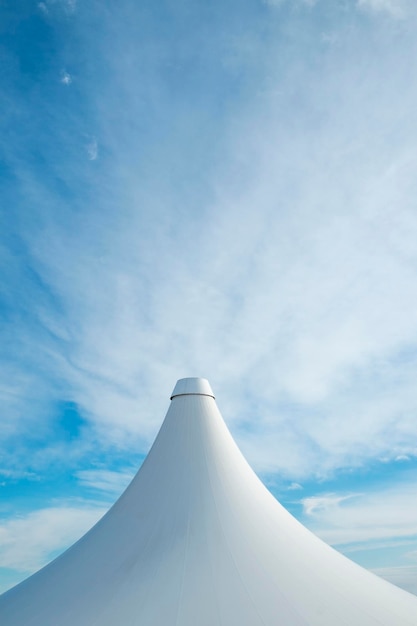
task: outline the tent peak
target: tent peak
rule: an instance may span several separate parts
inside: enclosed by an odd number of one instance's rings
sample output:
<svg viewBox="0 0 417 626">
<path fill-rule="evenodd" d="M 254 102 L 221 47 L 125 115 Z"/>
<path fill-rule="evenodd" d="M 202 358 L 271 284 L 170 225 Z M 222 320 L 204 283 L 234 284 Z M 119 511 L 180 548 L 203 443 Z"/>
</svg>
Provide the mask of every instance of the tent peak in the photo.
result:
<svg viewBox="0 0 417 626">
<path fill-rule="evenodd" d="M 185 378 L 178 380 L 175 386 L 170 399 L 172 400 L 174 397 L 186 395 L 200 395 L 209 396 L 215 398 L 212 390 L 210 384 L 207 379 L 203 378 L 193 377 Z"/>
</svg>

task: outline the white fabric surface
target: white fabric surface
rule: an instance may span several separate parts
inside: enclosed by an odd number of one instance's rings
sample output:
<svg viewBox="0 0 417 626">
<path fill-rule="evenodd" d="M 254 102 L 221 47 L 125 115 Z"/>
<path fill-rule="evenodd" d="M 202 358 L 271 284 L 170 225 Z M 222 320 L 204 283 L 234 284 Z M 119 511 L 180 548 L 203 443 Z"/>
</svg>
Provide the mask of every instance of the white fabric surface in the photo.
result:
<svg viewBox="0 0 417 626">
<path fill-rule="evenodd" d="M 325 544 L 296 521 L 273 497 L 254 474 L 235 444 L 218 410 L 209 385 L 204 379 L 187 379 L 175 386 L 187 394 L 175 395 L 157 438 L 142 467 L 125 492 L 98 524 L 59 558 L 0 598 L 0 626 L 417 626 L 417 598 L 364 570 Z"/>
</svg>

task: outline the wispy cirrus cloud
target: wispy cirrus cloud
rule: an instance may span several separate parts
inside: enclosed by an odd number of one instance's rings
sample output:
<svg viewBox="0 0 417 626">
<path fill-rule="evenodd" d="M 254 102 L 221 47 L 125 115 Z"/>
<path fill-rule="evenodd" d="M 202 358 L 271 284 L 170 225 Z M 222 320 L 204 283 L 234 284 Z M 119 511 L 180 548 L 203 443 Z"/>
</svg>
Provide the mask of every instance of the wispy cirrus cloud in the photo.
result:
<svg viewBox="0 0 417 626">
<path fill-rule="evenodd" d="M 351 494 L 340 496 L 342 495 L 330 494 L 326 494 L 322 496 L 314 496 L 308 497 L 302 500 L 303 508 L 306 515 L 310 516 L 322 512 L 326 514 L 331 510 L 335 509 L 339 509 L 339 505 L 343 502 L 353 497 L 359 497 L 364 494 Z"/>
<path fill-rule="evenodd" d="M 410 201 L 415 191 L 415 90 L 399 60 L 413 45 L 405 35 L 393 54 L 387 54 L 387 39 L 397 34 L 381 32 L 376 55 L 359 29 L 347 32 L 337 25 L 339 46 L 336 54 L 309 40 L 309 25 L 303 32 L 319 67 L 300 64 L 286 45 L 272 36 L 263 46 L 236 47 L 233 66 L 226 65 L 217 95 L 247 67 L 249 55 L 259 90 L 245 101 L 232 103 L 233 118 L 205 119 L 186 89 L 170 102 L 169 115 L 154 104 L 168 102 L 170 94 L 160 76 L 170 71 L 164 55 L 153 55 L 153 91 L 134 80 L 139 66 L 145 72 L 146 49 L 138 50 L 136 63 L 126 57 L 126 41 L 137 36 L 127 28 L 122 42 L 115 25 L 105 22 L 104 32 L 112 33 L 114 54 L 108 55 L 106 36 L 94 44 L 107 65 L 111 87 L 89 95 L 91 108 L 96 109 L 96 130 L 108 156 L 95 174 L 69 163 L 67 189 L 90 189 L 85 200 L 79 194 L 74 205 L 45 186 L 17 160 L 14 167 L 22 189 L 41 208 L 34 228 L 30 222 L 20 233 L 41 284 L 28 300 L 43 338 L 33 332 L 17 339 L 23 359 L 30 355 L 25 375 L 51 390 L 55 373 L 104 442 L 148 447 L 163 414 L 171 386 L 179 376 L 198 373 L 209 377 L 245 452 L 260 471 L 284 471 L 295 478 L 377 458 L 416 454 L 417 432 L 411 416 L 417 405 L 413 382 L 416 365 L 417 326 L 410 312 L 416 307 L 415 246 L 417 223 Z M 75 121 L 73 129 L 56 128 L 66 154 L 77 153 L 84 132 Z M 217 61 L 230 57 L 232 40 L 219 41 Z M 89 159 L 100 161 L 95 134 L 86 148 Z M 158 116 L 152 126 L 136 114 L 140 102 L 147 117 Z M 258 425 L 247 434 L 247 421 Z M 352 60 L 348 67 L 342 63 L 347 54 Z"/>
<path fill-rule="evenodd" d="M 84 470 L 77 472 L 77 477 L 83 487 L 96 490 L 100 492 L 105 492 L 113 501 L 115 497 L 119 496 L 132 480 L 138 468 L 133 468 L 129 471 L 112 471 L 103 469 L 89 470 Z"/>
</svg>

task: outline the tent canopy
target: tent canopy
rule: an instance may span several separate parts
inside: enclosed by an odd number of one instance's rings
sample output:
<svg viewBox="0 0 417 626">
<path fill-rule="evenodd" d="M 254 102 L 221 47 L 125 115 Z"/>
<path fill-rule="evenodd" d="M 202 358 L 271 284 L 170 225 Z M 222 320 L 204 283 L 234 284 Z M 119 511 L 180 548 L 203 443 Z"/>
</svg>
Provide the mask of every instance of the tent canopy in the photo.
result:
<svg viewBox="0 0 417 626">
<path fill-rule="evenodd" d="M 235 444 L 220 414 L 208 381 L 198 378 L 186 378 L 176 384 L 168 412 L 153 446 L 135 478 L 113 507 L 86 535 L 57 559 L 0 598 L 0 624 L 6 626 L 238 626 L 417 626 L 417 598 L 364 570 L 325 544 L 293 518 L 275 499 L 252 471 Z"/>
</svg>

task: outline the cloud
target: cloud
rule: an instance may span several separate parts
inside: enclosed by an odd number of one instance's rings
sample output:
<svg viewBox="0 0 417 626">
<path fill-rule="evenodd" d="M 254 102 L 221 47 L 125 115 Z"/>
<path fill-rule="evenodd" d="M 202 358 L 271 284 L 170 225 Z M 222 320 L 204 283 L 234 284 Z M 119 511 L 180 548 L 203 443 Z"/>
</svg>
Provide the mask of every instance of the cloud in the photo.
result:
<svg viewBox="0 0 417 626">
<path fill-rule="evenodd" d="M 314 515 L 319 512 L 323 512 L 328 513 L 328 511 L 339 507 L 340 503 L 345 501 L 355 496 L 352 495 L 338 496 L 334 494 L 328 494 L 321 496 L 315 496 L 304 498 L 302 501 L 303 508 L 306 515 Z M 356 497 L 359 496 L 363 494 L 358 494 Z"/>
<path fill-rule="evenodd" d="M 407 557 L 412 560 L 417 560 L 417 550 L 407 553 Z"/>
<path fill-rule="evenodd" d="M 38 8 L 43 14 L 47 15 L 49 12 L 47 4 L 44 2 L 39 2 L 37 6 L 38 6 Z"/>
<path fill-rule="evenodd" d="M 86 147 L 87 153 L 89 160 L 96 160 L 98 156 L 98 144 L 96 138 L 93 137 Z"/>
<path fill-rule="evenodd" d="M 77 477 L 81 484 L 81 486 L 107 493 L 113 501 L 115 496 L 119 496 L 132 480 L 136 472 L 134 469 L 122 472 L 118 471 L 102 470 L 84 470 L 77 472 Z"/>
<path fill-rule="evenodd" d="M 60 0 L 63 1 L 69 12 L 75 12 L 77 7 L 77 0 Z"/>
<path fill-rule="evenodd" d="M 60 80 L 62 84 L 66 85 L 70 85 L 72 82 L 72 77 L 67 71 L 63 70 L 61 72 L 61 76 Z"/>
<path fill-rule="evenodd" d="M 327 494 L 309 497 L 301 500 L 306 515 L 305 520 L 309 527 L 328 543 L 335 546 L 351 544 L 350 549 L 358 549 L 358 545 L 368 542 L 394 539 L 398 540 L 410 538 L 415 541 L 417 534 L 417 511 L 410 504 L 413 500 L 416 487 L 415 478 L 410 481 L 399 486 L 385 488 L 375 492 L 347 494 Z"/>
<path fill-rule="evenodd" d="M 67 15 L 71 15 L 75 13 L 77 9 L 77 0 L 47 0 L 37 3 L 38 8 L 45 16 L 50 15 L 53 10 L 59 10 L 64 11 Z"/>
<path fill-rule="evenodd" d="M 359 9 L 373 13 L 384 13 L 396 18 L 401 18 L 405 16 L 408 6 L 406 0 L 358 0 L 357 5 Z"/>
<path fill-rule="evenodd" d="M 402 58 L 414 59 L 415 42 L 405 33 L 375 31 L 373 45 L 354 21 L 351 29 L 335 16 L 325 26 L 338 37 L 335 51 L 321 45 L 320 32 L 308 20 L 292 23 L 293 13 L 284 15 L 288 36 L 278 36 L 282 23 L 273 21 L 269 35 L 251 28 L 222 37 L 210 22 L 202 33 L 190 27 L 186 38 L 156 39 L 151 46 L 140 43 L 125 5 L 112 21 L 100 12 L 98 35 L 91 40 L 87 21 L 79 31 L 80 55 L 93 60 L 95 85 L 84 78 L 86 104 L 63 125 L 46 98 L 42 103 L 44 118 L 55 123 L 44 150 L 53 166 L 43 178 L 21 156 L 20 147 L 10 165 L 19 186 L 19 250 L 25 249 L 25 263 L 13 273 L 16 251 L 7 256 L 8 279 L 4 282 L 11 304 L 19 309 L 18 324 L 3 331 L 14 360 L 4 358 L 5 379 L 14 381 L 3 395 L 6 436 L 33 431 L 33 425 L 52 420 L 55 399 L 64 396 L 77 404 L 102 450 L 146 451 L 156 433 L 177 377 L 203 374 L 210 379 L 226 419 L 251 463 L 260 471 L 281 472 L 295 482 L 312 473 L 317 476 L 377 459 L 416 455 L 417 449 L 415 374 L 416 370 L 417 323 L 411 313 L 417 306 L 416 256 L 417 220 L 410 199 L 415 197 L 416 91 Z M 79 146 L 88 136 L 87 157 L 98 162 L 91 172 L 78 164 Z M 109 159 L 98 159 L 98 138 Z M 15 284 L 21 284 L 22 303 L 17 304 Z M 212 54 L 212 33 L 216 32 L 216 55 Z M 195 37 L 199 39 L 199 58 L 195 59 Z"/>
<path fill-rule="evenodd" d="M 318 0 L 264 0 L 264 3 L 272 7 L 278 7 L 282 5 L 289 4 L 297 5 L 300 6 L 304 5 L 309 7 L 313 7 L 317 4 Z"/>
<path fill-rule="evenodd" d="M 35 571 L 44 565 L 58 553 L 73 543 L 89 529 L 106 511 L 103 507 L 87 505 L 82 507 L 70 506 L 52 507 L 34 511 L 23 517 L 0 521 L 0 560 L 3 568 L 10 568 L 26 574 Z"/>
<path fill-rule="evenodd" d="M 413 593 L 417 593 L 416 578 L 416 566 L 409 563 L 413 558 L 417 544 L 417 512 L 414 506 L 416 487 L 416 476 L 410 473 L 407 480 L 400 484 L 348 494 L 321 494 L 302 499 L 304 514 L 301 520 L 317 535 L 360 564 L 389 581 Z"/>
</svg>

